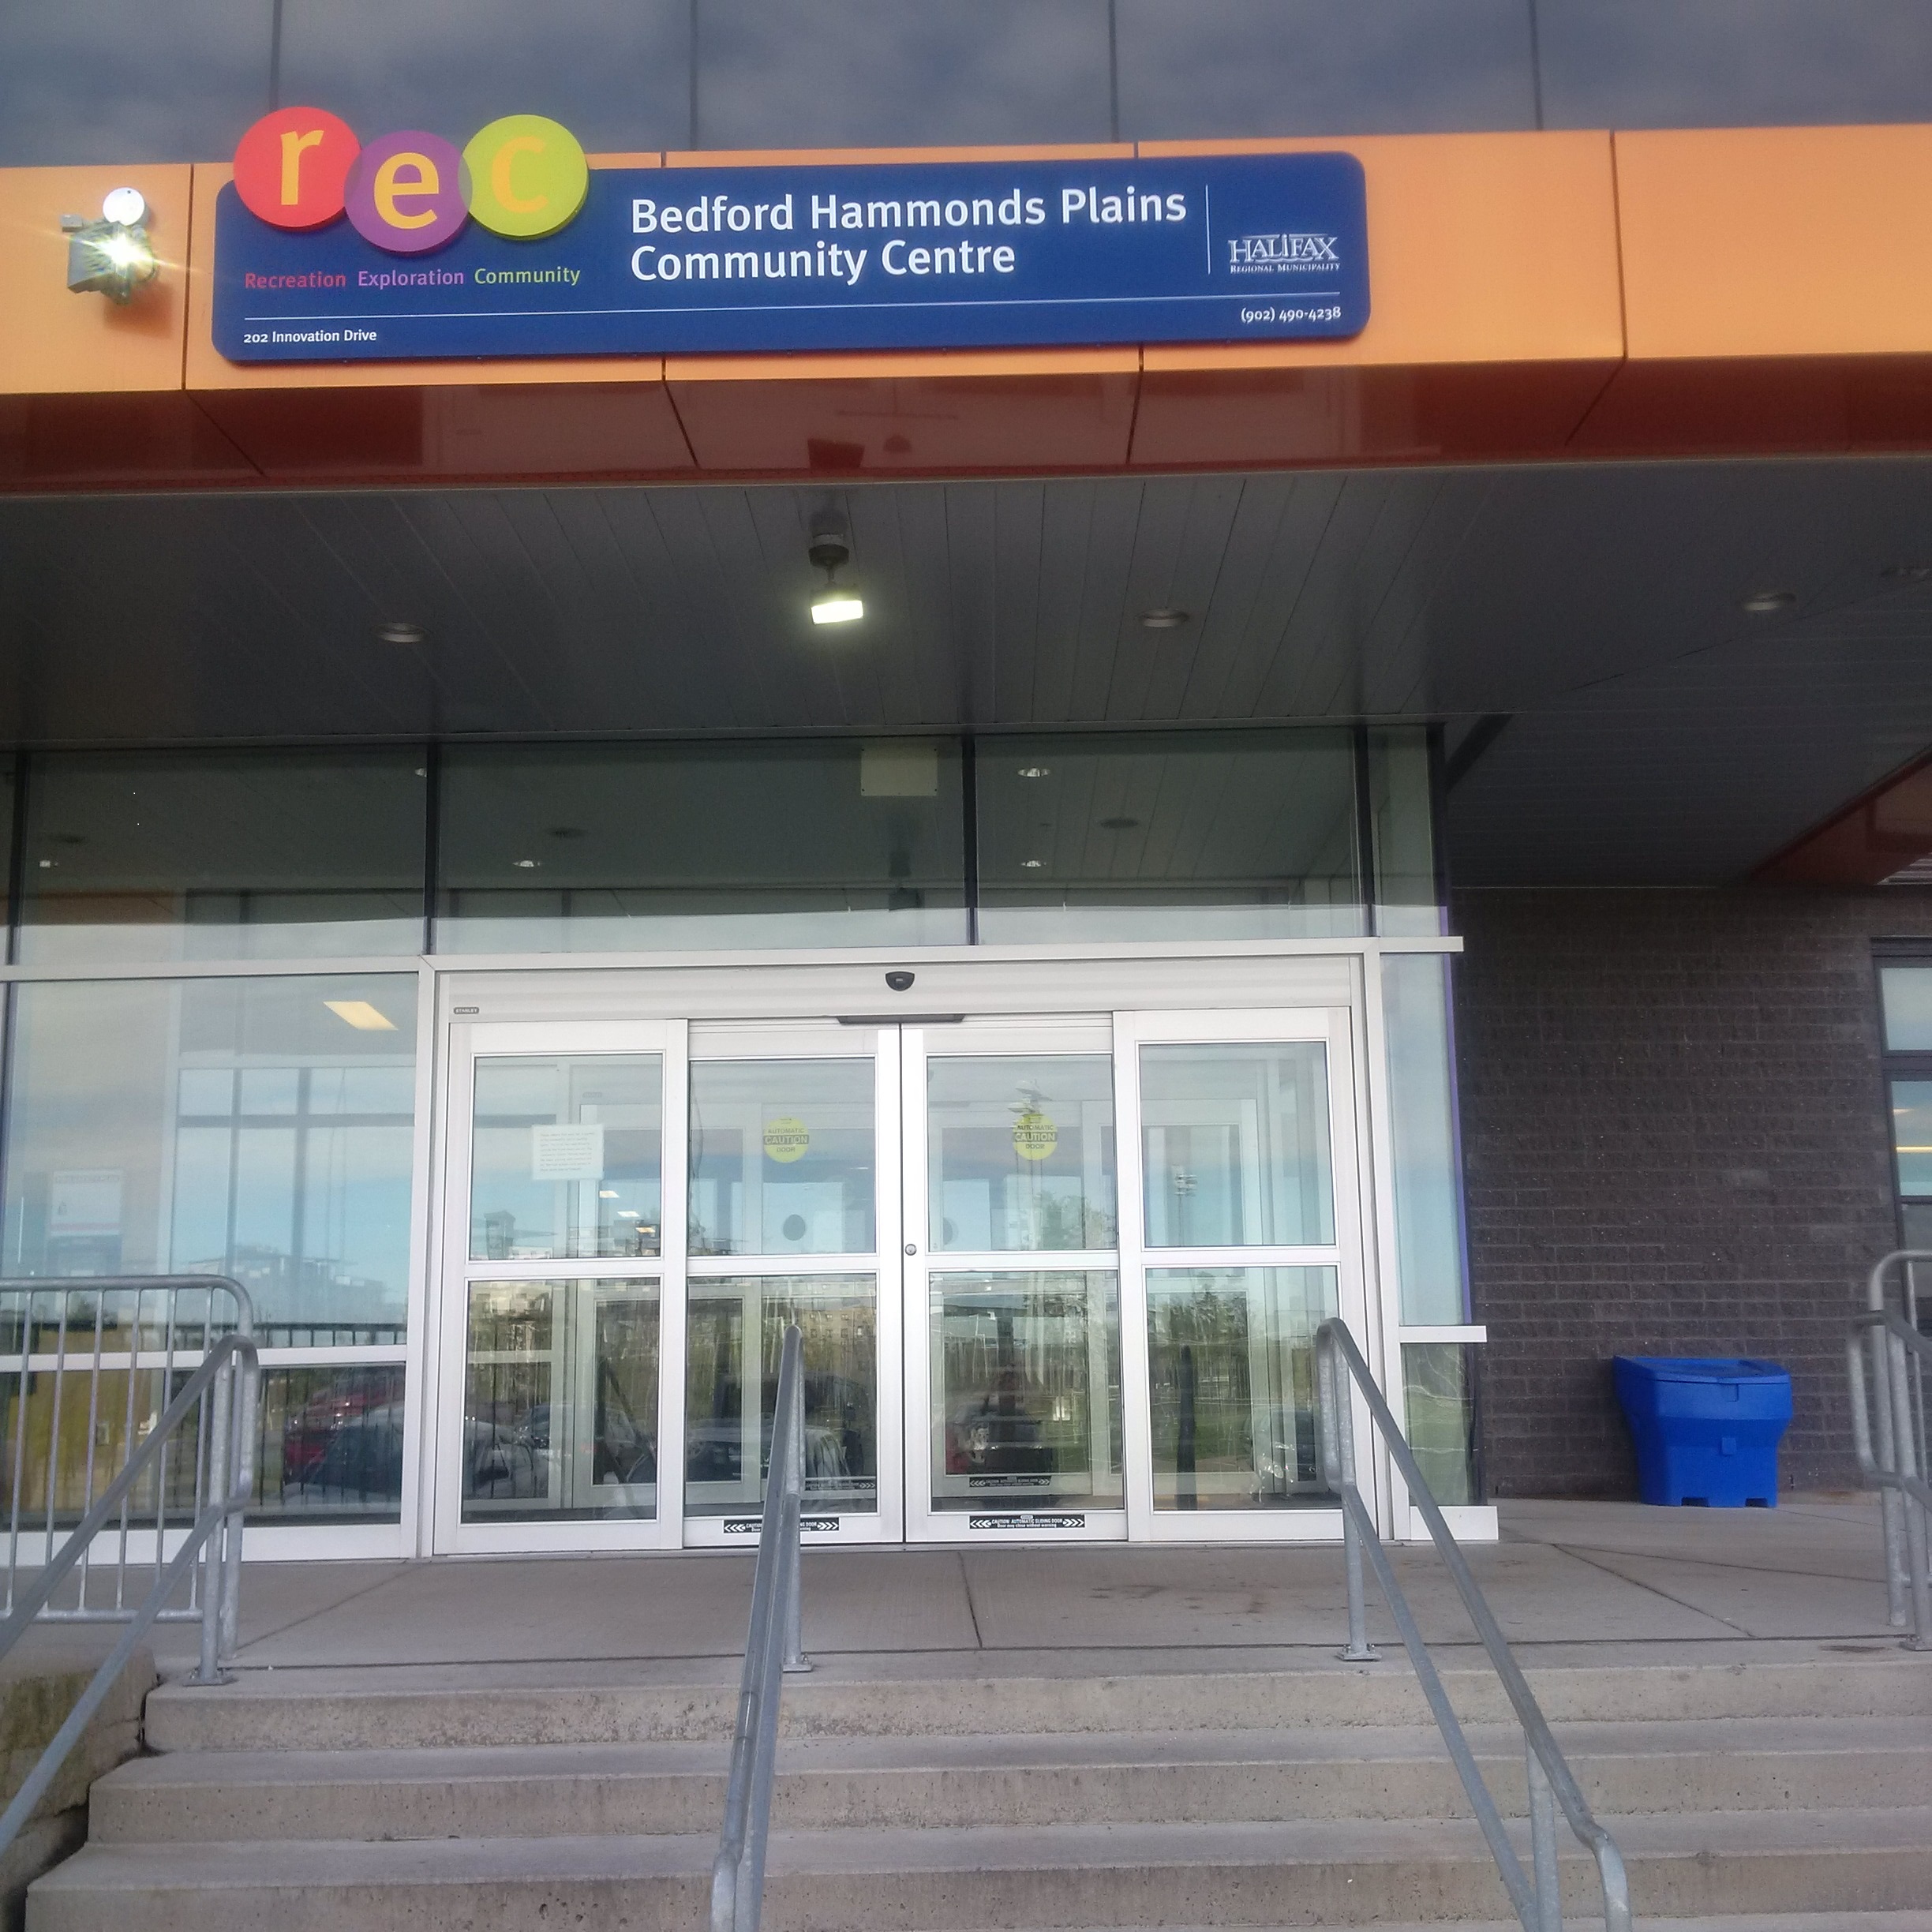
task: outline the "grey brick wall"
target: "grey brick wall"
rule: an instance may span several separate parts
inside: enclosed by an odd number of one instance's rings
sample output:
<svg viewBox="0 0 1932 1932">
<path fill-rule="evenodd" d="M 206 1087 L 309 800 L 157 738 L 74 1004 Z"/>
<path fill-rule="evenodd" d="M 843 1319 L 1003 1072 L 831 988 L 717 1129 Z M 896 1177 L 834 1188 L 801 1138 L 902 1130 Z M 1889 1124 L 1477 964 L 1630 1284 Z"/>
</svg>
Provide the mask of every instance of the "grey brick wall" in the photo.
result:
<svg viewBox="0 0 1932 1932">
<path fill-rule="evenodd" d="M 1458 1043 L 1474 1308 L 1489 1327 L 1482 1386 L 1487 1475 L 1492 1496 L 1634 1496 L 1634 1459 L 1612 1390 L 1609 1361 L 1617 1353 L 1755 1354 L 1778 1360 L 1793 1372 L 1795 1415 L 1783 1448 L 1785 1488 L 1845 1486 L 1852 1479 L 1843 1372 L 1844 1324 L 1872 1260 L 1896 1244 L 1870 943 L 1875 937 L 1932 937 L 1932 893 L 1898 888 L 1844 893 L 1745 888 L 1712 892 L 1473 892 L 1458 895 Z"/>
</svg>

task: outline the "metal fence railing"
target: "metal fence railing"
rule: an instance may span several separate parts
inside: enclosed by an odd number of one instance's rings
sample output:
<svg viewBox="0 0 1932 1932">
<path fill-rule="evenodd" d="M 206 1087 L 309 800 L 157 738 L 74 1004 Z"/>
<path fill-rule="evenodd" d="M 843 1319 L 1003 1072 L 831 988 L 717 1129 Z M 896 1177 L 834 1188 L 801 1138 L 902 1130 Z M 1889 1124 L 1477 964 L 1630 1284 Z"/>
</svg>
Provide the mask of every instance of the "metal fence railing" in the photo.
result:
<svg viewBox="0 0 1932 1932">
<path fill-rule="evenodd" d="M 802 1649 L 801 1517 L 804 1468 L 802 1331 L 792 1324 L 784 1331 L 747 1642 L 730 1760 L 724 1824 L 713 1867 L 710 1904 L 710 1932 L 757 1932 L 762 1911 L 766 1852 L 773 1800 L 777 1728 L 784 1674 L 811 1670 Z"/>
<path fill-rule="evenodd" d="M 122 1622 L 127 1627 L 0 1818 L 0 1852 L 18 1834 L 150 1627 L 159 1620 L 200 1620 L 200 1658 L 190 1683 L 227 1682 L 237 1639 L 244 1514 L 254 1490 L 260 1368 L 249 1296 L 224 1278 L 141 1277 L 0 1282 L 0 1387 L 8 1403 L 5 1435 L 10 1515 L 1 1659 L 36 1621 Z M 128 1578 L 152 1566 L 152 1582 L 137 1603 L 129 1601 Z M 114 1578 L 110 1601 L 90 1593 L 90 1579 L 104 1568 Z M 70 1578 L 74 1600 L 60 1601 Z M 152 1553 L 137 1548 L 152 1534 Z"/>
<path fill-rule="evenodd" d="M 1524 1932 L 1562 1932 L 1555 1810 L 1559 1806 L 1573 1833 L 1595 1860 L 1605 1932 L 1631 1932 L 1632 1911 L 1626 1864 L 1613 1837 L 1597 1822 L 1496 1619 L 1425 1480 L 1396 1419 L 1344 1324 L 1331 1318 L 1317 1330 L 1316 1348 L 1324 1470 L 1342 1505 L 1349 1636 L 1343 1658 L 1371 1661 L 1380 1656 L 1368 1641 L 1364 1589 L 1365 1556 L 1375 1574 Z M 1526 1872 L 1410 1609 L 1356 1479 L 1352 1394 L 1359 1390 L 1376 1428 L 1425 1522 L 1512 1706 L 1525 1739 L 1531 1864 Z"/>
<path fill-rule="evenodd" d="M 1881 1258 L 1868 1277 L 1868 1310 L 1854 1320 L 1847 1346 L 1855 1449 L 1864 1482 L 1880 1492 L 1889 1624 L 1897 1629 L 1911 1624 L 1908 1648 L 1932 1651 L 1932 1578 L 1929 1578 L 1929 1522 L 1932 1522 L 1932 1461 L 1929 1461 L 1926 1384 L 1932 1342 L 1920 1329 L 1915 1264 L 1932 1260 L 1932 1251 L 1900 1250 Z M 1892 1299 L 1895 1269 L 1898 1305 Z"/>
</svg>

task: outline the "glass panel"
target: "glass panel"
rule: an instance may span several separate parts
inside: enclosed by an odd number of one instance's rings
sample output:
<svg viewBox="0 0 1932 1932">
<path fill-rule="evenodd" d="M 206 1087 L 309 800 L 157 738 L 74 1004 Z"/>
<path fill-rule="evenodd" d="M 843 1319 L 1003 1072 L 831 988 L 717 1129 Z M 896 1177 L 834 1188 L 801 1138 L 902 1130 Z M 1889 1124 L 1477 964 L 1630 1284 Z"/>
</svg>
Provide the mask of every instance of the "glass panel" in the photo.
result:
<svg viewBox="0 0 1932 1932">
<path fill-rule="evenodd" d="M 650 1520 L 657 1515 L 660 1289 L 655 1281 L 587 1280 L 564 1282 L 471 1282 L 469 1291 L 462 1503 L 463 1521 L 571 1521 L 612 1518 Z"/>
<path fill-rule="evenodd" d="M 1932 89 L 1932 64 L 1922 0 L 1537 0 L 1544 100 L 1550 127 L 1625 128 L 1924 122 Z"/>
<path fill-rule="evenodd" d="M 875 746 L 839 743 L 454 747 L 443 763 L 439 949 L 476 953 L 965 942 L 960 756 L 954 742 L 907 741 Z"/>
<path fill-rule="evenodd" d="M 420 752 L 277 750 L 272 752 L 47 755 L 35 760 L 28 796 L 20 957 L 29 965 L 87 965 L 107 962 L 417 954 L 422 948 L 426 781 Z"/>
<path fill-rule="evenodd" d="M 1317 1041 L 1145 1046 L 1140 1050 L 1147 1244 L 1151 1247 L 1241 1245 L 1327 1245 L 1335 1240 L 1326 1047 Z"/>
<path fill-rule="evenodd" d="M 263 1519 L 395 1522 L 399 1518 L 402 1479 L 405 1370 L 400 1365 L 268 1368 L 264 1370 L 257 1444 L 257 1513 Z"/>
<path fill-rule="evenodd" d="M 215 1272 L 237 1277 L 253 1295 L 264 1340 L 277 1347 L 340 1339 L 345 1326 L 365 1344 L 402 1340 L 410 1278 L 417 979 L 414 974 L 24 984 L 18 990 L 12 1105 L 6 1129 L 6 1271 L 62 1277 L 144 1271 Z"/>
<path fill-rule="evenodd" d="M 350 1368 L 268 1366 L 264 1370 L 256 1438 L 257 1478 L 250 1521 L 396 1522 L 400 1515 L 404 1368 L 399 1364 Z M 103 1368 L 93 1405 L 92 1485 L 88 1482 L 90 1329 L 82 1361 L 69 1366 L 58 1408 L 59 1457 L 54 1492 L 54 1523 L 70 1526 L 102 1493 L 190 1375 L 195 1365 L 136 1366 L 131 1392 L 126 1369 Z M 17 1369 L 0 1372 L 0 1496 L 13 1496 L 17 1469 L 23 1511 L 27 1521 L 46 1521 L 49 1452 L 55 1425 L 56 1376 L 42 1370 L 28 1376 L 24 1398 Z M 173 1526 L 193 1522 L 196 1508 L 196 1433 L 187 1427 L 167 1458 L 163 1522 Z M 152 1527 L 156 1516 L 158 1470 L 137 1478 L 129 1505 L 130 1528 Z M 47 1350 L 56 1338 L 36 1335 L 36 1349 Z M 105 1335 L 103 1354 L 125 1339 Z M 70 1332 L 68 1358 L 80 1352 Z"/>
<path fill-rule="evenodd" d="M 12 5 L 0 8 L 0 167 L 105 164 L 207 160 L 229 155 L 243 129 L 269 107 L 272 0 L 172 0 L 165 14 L 144 24 L 122 0 L 66 0 L 59 6 Z M 170 237 L 170 251 L 184 249 L 179 234 Z"/>
<path fill-rule="evenodd" d="M 365 142 L 385 129 L 432 129 L 462 147 L 484 124 L 511 109 L 556 118 L 593 153 L 683 147 L 688 134 L 690 0 L 567 0 L 534 10 L 513 0 L 465 0 L 457 13 L 438 6 L 398 6 L 384 0 L 298 0 L 283 11 L 280 101 L 318 103 L 346 118 Z"/>
<path fill-rule="evenodd" d="M 972 1251 L 1111 1249 L 1118 1241 L 1111 1059 L 1103 1056 L 960 1057 L 933 1058 L 927 1064 L 930 1245 L 936 1250 Z"/>
<path fill-rule="evenodd" d="M 470 1251 L 472 1260 L 537 1260 L 646 1256 L 660 1252 L 662 1056 L 650 1053 L 560 1057 L 481 1056 L 475 1063 Z"/>
<path fill-rule="evenodd" d="M 1891 1084 L 1894 1139 L 1900 1193 L 1908 1196 L 1932 1196 L 1932 1080 L 1893 1080 Z"/>
<path fill-rule="evenodd" d="M 1885 1048 L 1891 1051 L 1932 1051 L 1932 966 L 1889 966 L 1881 968 L 1880 980 Z"/>
<path fill-rule="evenodd" d="M 745 1515 L 762 1510 L 784 1329 L 795 1321 L 802 1330 L 805 1387 L 805 1506 L 807 1511 L 871 1513 L 878 1509 L 876 1280 L 871 1275 L 693 1279 L 689 1284 L 687 1398 L 686 1513 L 695 1516 Z M 756 1423 L 745 1411 L 747 1335 L 758 1337 L 761 1388 Z"/>
<path fill-rule="evenodd" d="M 1474 1504 L 1481 1500 L 1477 1462 L 1475 1362 L 1473 1346 L 1458 1342 L 1405 1343 L 1402 1347 L 1406 1436 L 1435 1502 L 1445 1506 Z"/>
<path fill-rule="evenodd" d="M 695 1061 L 691 1066 L 691 1161 L 690 1252 L 695 1255 L 871 1253 L 875 1247 L 875 1070 L 872 1059 L 799 1059 Z"/>
<path fill-rule="evenodd" d="M 1439 899 L 1432 805 L 1432 762 L 1428 733 L 1417 728 L 1370 732 L 1368 736 L 1368 780 L 1375 861 L 1376 931 L 1384 935 L 1436 934 L 1447 929 Z"/>
<path fill-rule="evenodd" d="M 1000 739 L 981 745 L 975 766 L 979 813 L 979 934 L 987 942 L 1181 938 L 1218 938 L 1354 935 L 1364 930 L 1357 859 L 1357 811 L 1353 742 L 1349 733 L 1315 730 L 1290 732 L 1137 734 L 1106 737 Z"/>
<path fill-rule="evenodd" d="M 1391 1144 L 1402 1319 L 1412 1325 L 1453 1325 L 1468 1320 L 1450 1032 L 1450 964 L 1440 955 L 1387 955 L 1382 962 L 1385 1039 L 1392 1125 Z"/>
<path fill-rule="evenodd" d="M 698 136 L 704 147 L 751 148 L 1103 141 L 1110 137 L 1106 0 L 973 0 L 972 6 L 906 5 L 906 0 L 701 0 Z"/>
<path fill-rule="evenodd" d="M 1121 138 L 1189 138 L 1527 129 L 1537 125 L 1528 9 L 1521 0 L 1118 0 Z"/>
<path fill-rule="evenodd" d="M 1122 1500 L 1118 1276 L 1112 1271 L 934 1275 L 929 1286 L 933 1375 L 931 1507 L 938 1511 L 1050 1505 L 1118 1508 Z"/>
<path fill-rule="evenodd" d="M 1337 1273 L 1331 1267 L 1219 1270 L 1154 1269 L 1148 1273 L 1148 1324 L 1155 1508 L 1167 1511 L 1266 1509 L 1334 1504 L 1320 1474 L 1313 1339 L 1316 1327 L 1337 1311 Z"/>
<path fill-rule="evenodd" d="M 1912 1249 L 1932 1252 L 1932 1202 L 1903 1204 L 1900 1209 L 1903 1246 Z M 1926 1304 L 1928 1314 L 1932 1314 L 1932 1301 L 1928 1303 L 1922 1289 L 1922 1303 Z"/>
</svg>

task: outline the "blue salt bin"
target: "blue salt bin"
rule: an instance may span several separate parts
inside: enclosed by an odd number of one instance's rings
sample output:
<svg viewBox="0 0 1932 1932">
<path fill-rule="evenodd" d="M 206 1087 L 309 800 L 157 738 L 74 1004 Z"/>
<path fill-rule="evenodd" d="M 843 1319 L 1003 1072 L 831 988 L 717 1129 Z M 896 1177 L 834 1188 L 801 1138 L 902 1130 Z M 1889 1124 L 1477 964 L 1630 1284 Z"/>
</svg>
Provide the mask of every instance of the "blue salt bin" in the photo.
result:
<svg viewBox="0 0 1932 1932">
<path fill-rule="evenodd" d="M 1777 1447 L 1793 1413 L 1789 1372 L 1773 1362 L 1747 1358 L 1676 1358 L 1618 1356 L 1613 1359 L 1616 1392 L 1635 1440 L 1642 1501 L 1649 1504 L 1775 1507 L 1778 1492 Z"/>
</svg>

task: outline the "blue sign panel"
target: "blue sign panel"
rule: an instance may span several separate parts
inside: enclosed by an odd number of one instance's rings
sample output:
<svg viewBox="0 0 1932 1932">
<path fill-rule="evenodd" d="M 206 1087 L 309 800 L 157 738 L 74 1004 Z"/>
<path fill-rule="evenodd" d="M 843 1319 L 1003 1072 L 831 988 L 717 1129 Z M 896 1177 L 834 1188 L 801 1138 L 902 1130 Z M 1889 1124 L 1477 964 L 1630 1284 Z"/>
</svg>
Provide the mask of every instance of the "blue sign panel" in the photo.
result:
<svg viewBox="0 0 1932 1932">
<path fill-rule="evenodd" d="M 882 350 L 1347 338 L 1366 325 L 1369 305 L 1364 174 L 1353 155 L 1324 153 L 1172 159 L 593 170 L 584 208 L 567 229 L 537 241 L 507 240 L 473 222 L 433 255 L 385 253 L 340 219 L 320 231 L 290 232 L 262 223 L 225 186 L 218 200 L 213 335 L 222 354 L 241 362 Z"/>
</svg>

